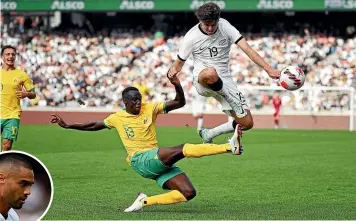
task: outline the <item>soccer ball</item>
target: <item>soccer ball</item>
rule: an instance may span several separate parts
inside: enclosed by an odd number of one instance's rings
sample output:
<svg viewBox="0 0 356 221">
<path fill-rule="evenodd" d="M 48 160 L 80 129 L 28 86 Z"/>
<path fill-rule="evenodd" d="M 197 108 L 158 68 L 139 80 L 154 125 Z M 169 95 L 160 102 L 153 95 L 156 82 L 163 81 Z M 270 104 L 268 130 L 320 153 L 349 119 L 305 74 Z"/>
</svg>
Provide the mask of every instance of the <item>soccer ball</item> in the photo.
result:
<svg viewBox="0 0 356 221">
<path fill-rule="evenodd" d="M 282 87 L 290 91 L 293 91 L 298 89 L 302 87 L 305 81 L 305 75 L 302 69 L 296 66 L 288 66 L 282 70 L 280 75 L 279 82 Z"/>
</svg>

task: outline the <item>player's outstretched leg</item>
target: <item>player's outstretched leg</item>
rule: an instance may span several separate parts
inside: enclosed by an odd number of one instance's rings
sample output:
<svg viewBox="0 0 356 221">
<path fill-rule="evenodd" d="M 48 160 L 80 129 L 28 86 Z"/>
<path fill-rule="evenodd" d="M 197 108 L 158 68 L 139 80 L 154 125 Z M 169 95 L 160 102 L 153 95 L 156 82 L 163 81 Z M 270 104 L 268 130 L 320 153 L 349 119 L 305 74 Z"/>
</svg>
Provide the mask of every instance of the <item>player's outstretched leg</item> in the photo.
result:
<svg viewBox="0 0 356 221">
<path fill-rule="evenodd" d="M 208 128 L 203 128 L 200 130 L 199 131 L 199 135 L 203 140 L 204 143 L 212 143 L 214 138 L 220 135 L 234 132 L 234 131 L 236 127 L 236 122 L 234 122 L 234 118 L 229 116 L 229 118 L 228 122 L 225 123 L 213 128 L 207 129 Z"/>
<path fill-rule="evenodd" d="M 203 69 L 199 74 L 199 84 L 200 84 L 204 87 L 214 91 L 221 96 L 228 102 L 234 112 L 239 113 L 244 111 L 241 104 L 239 94 L 235 93 L 231 93 L 228 89 L 228 88 L 224 87 L 224 84 L 222 80 L 219 76 L 215 68 L 211 67 L 210 67 Z"/>
<path fill-rule="evenodd" d="M 224 87 L 224 83 L 219 76 L 215 68 L 210 67 L 202 70 L 199 74 L 199 84 L 204 87 L 216 92 L 221 98 L 214 97 L 222 103 L 221 99 L 229 104 L 232 110 L 226 113 L 234 118 L 234 123 L 228 122 L 217 127 L 210 129 L 202 129 L 199 133 L 205 143 L 211 143 L 214 137 L 218 136 L 222 134 L 229 133 L 235 130 L 236 125 L 240 125 L 242 130 L 250 130 L 253 126 L 253 119 L 251 113 L 248 109 L 244 98 L 241 92 L 237 91 L 236 88 L 226 85 Z"/>
<path fill-rule="evenodd" d="M 169 148 L 160 148 L 158 152 L 159 156 L 161 160 L 164 165 L 171 166 L 178 161 L 186 157 L 189 158 L 197 158 L 206 156 L 226 153 L 231 152 L 236 155 L 240 155 L 242 153 L 241 144 L 240 146 L 241 128 L 237 126 L 234 134 L 227 144 L 189 144 L 189 143 Z"/>
<path fill-rule="evenodd" d="M 131 206 L 124 210 L 126 212 L 132 212 L 140 210 L 145 207 L 155 205 L 163 205 L 174 204 L 188 201 L 192 199 L 196 196 L 196 191 L 191 182 L 185 173 L 181 173 L 168 180 L 165 184 L 168 189 L 173 190 L 169 192 L 162 194 L 152 196 L 148 196 L 143 193 L 138 193 L 137 197 Z"/>
<path fill-rule="evenodd" d="M 218 136 L 224 134 L 230 133 L 236 130 L 237 127 L 240 142 L 239 143 L 241 147 L 241 145 L 242 131 L 250 129 L 253 124 L 253 119 L 251 114 L 249 110 L 246 110 L 247 114 L 245 117 L 241 118 L 236 117 L 235 119 L 231 117 L 231 119 L 229 116 L 229 121 L 216 127 L 209 129 L 205 128 L 199 131 L 199 134 L 205 143 L 212 143 L 213 139 Z M 231 114 L 234 115 L 234 113 Z"/>
<path fill-rule="evenodd" d="M 176 162 L 186 157 L 189 158 L 197 158 L 205 156 L 220 154 L 224 153 L 231 152 L 236 155 L 241 155 L 243 150 L 241 148 L 238 131 L 236 129 L 234 134 L 227 144 L 184 144 L 177 146 L 169 148 L 159 148 L 158 152 L 158 156 L 164 166 L 172 167 Z M 143 193 L 139 193 L 136 198 L 132 205 L 124 210 L 126 212 L 132 212 L 140 210 L 144 207 L 153 205 L 162 204 L 173 204 L 182 202 L 186 202 L 190 200 L 195 197 L 196 193 L 194 188 L 188 178 L 184 173 L 181 173 L 167 181 L 166 186 L 173 191 L 167 193 L 153 196 L 149 197 Z"/>
</svg>

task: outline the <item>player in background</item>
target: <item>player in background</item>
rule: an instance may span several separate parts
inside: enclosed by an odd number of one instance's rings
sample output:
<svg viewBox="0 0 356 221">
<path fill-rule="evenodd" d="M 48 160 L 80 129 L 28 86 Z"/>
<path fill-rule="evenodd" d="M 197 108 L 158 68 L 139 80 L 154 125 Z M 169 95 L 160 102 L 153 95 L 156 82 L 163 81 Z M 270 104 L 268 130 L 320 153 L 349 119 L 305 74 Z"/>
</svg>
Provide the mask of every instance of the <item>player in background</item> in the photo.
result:
<svg viewBox="0 0 356 221">
<path fill-rule="evenodd" d="M 16 53 L 16 48 L 12 46 L 8 45 L 1 48 L 2 66 L 0 73 L 1 84 L 0 87 L 0 102 L 1 106 L 0 109 L 1 117 L 0 121 L 1 127 L 2 147 L 2 151 L 6 151 L 11 150 L 13 142 L 17 140 L 18 133 L 20 124 L 20 117 L 22 112 L 20 104 L 20 99 L 26 98 L 32 99 L 36 98 L 35 89 L 32 81 L 29 77 L 26 72 L 15 67 Z"/>
<path fill-rule="evenodd" d="M 138 89 L 142 96 L 142 103 L 144 103 L 147 101 L 147 97 L 150 101 L 151 98 L 150 91 L 149 89 L 144 82 L 143 82 L 141 77 L 139 77 L 141 76 L 137 77 L 133 86 Z"/>
<path fill-rule="evenodd" d="M 238 89 L 238 85 L 236 84 L 229 71 L 229 55 L 232 44 L 237 44 L 246 55 L 255 63 L 264 69 L 271 78 L 276 79 L 280 77 L 280 71 L 272 68 L 258 53 L 253 50 L 237 29 L 226 20 L 220 17 L 220 7 L 214 3 L 210 2 L 204 4 L 199 7 L 196 14 L 199 22 L 186 33 L 180 46 L 177 58 L 174 62 L 169 70 L 168 76 L 171 77 L 179 73 L 188 57 L 192 54 L 194 63 L 193 76 L 193 83 L 200 95 L 208 97 L 213 97 L 221 103 L 222 111 L 226 114 L 233 117 L 234 121 L 226 123 L 212 129 L 202 129 L 199 134 L 206 143 L 212 142 L 213 138 L 221 134 L 233 132 L 235 127 L 239 132 L 238 140 L 240 144 L 240 139 L 242 135 L 242 130 L 250 130 L 253 126 L 253 118 L 243 95 Z"/>
<path fill-rule="evenodd" d="M 23 158 L 13 153 L 5 153 L 0 155 L 0 220 L 13 221 L 19 221 L 19 217 L 14 209 L 21 209 L 24 204 L 26 199 L 31 193 L 31 187 L 34 183 L 34 174 L 33 169 L 30 163 Z"/>
<path fill-rule="evenodd" d="M 233 154 L 240 155 L 241 151 L 238 146 L 237 137 L 237 131 L 227 144 L 181 144 L 173 147 L 165 148 L 158 147 L 156 135 L 155 122 L 158 115 L 183 107 L 186 103 L 183 89 L 177 76 L 173 76 L 170 80 L 175 87 L 176 92 L 176 96 L 174 100 L 163 102 L 142 103 L 142 97 L 137 88 L 131 87 L 126 88 L 122 93 L 125 109 L 112 114 L 102 121 L 85 123 L 71 124 L 67 124 L 57 115 L 53 115 L 52 123 L 58 123 L 62 128 L 89 131 L 96 131 L 108 128 L 116 128 L 127 152 L 127 156 L 126 160 L 135 171 L 144 178 L 155 180 L 160 187 L 171 190 L 170 192 L 150 197 L 143 193 L 139 194 L 133 204 L 124 211 L 131 212 L 139 210 L 145 206 L 149 206 L 157 204 L 172 204 L 182 202 L 186 202 L 192 199 L 196 196 L 196 191 L 186 174 L 179 168 L 175 164 L 180 160 L 184 158 L 197 158 L 205 156 L 232 152 Z"/>
<path fill-rule="evenodd" d="M 192 99 L 192 114 L 194 118 L 197 122 L 197 131 L 199 131 L 202 129 L 204 120 L 203 115 L 207 101 L 207 97 L 202 96 L 197 92 L 195 87 L 193 86 L 191 86 L 189 90 L 190 95 L 191 93 Z"/>
<path fill-rule="evenodd" d="M 282 103 L 281 97 L 277 94 L 279 93 L 275 93 L 272 98 L 272 104 L 274 108 L 274 112 L 273 116 L 274 122 L 274 128 L 279 128 L 279 123 L 280 111 Z"/>
</svg>

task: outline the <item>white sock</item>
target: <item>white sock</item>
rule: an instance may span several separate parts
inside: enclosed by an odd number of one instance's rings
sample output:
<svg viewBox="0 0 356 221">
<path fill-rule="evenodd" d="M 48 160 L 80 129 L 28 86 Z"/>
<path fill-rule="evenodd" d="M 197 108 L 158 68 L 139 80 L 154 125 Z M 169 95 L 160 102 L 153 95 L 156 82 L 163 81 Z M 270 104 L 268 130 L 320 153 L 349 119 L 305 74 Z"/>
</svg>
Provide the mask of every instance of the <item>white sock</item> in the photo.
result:
<svg viewBox="0 0 356 221">
<path fill-rule="evenodd" d="M 197 130 L 200 130 L 202 128 L 203 124 L 203 118 L 198 118 L 197 125 Z"/>
<path fill-rule="evenodd" d="M 225 123 L 218 126 L 214 128 L 209 129 L 207 133 L 207 137 L 208 139 L 212 139 L 222 134 L 230 133 L 234 131 L 233 124 L 232 126 L 232 121 L 229 121 Z"/>
</svg>

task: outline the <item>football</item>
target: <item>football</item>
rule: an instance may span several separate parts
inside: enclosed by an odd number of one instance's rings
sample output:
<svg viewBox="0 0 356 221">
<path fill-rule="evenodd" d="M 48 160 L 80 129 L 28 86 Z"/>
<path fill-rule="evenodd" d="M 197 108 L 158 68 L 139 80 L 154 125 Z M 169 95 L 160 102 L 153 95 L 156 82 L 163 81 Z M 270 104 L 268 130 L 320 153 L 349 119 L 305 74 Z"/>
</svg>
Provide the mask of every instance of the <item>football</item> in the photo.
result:
<svg viewBox="0 0 356 221">
<path fill-rule="evenodd" d="M 300 68 L 296 66 L 288 66 L 282 70 L 281 73 L 279 80 L 280 85 L 284 88 L 288 90 L 292 91 L 296 90 L 300 88 L 304 85 L 305 80 L 305 76 L 304 71 Z"/>
</svg>

